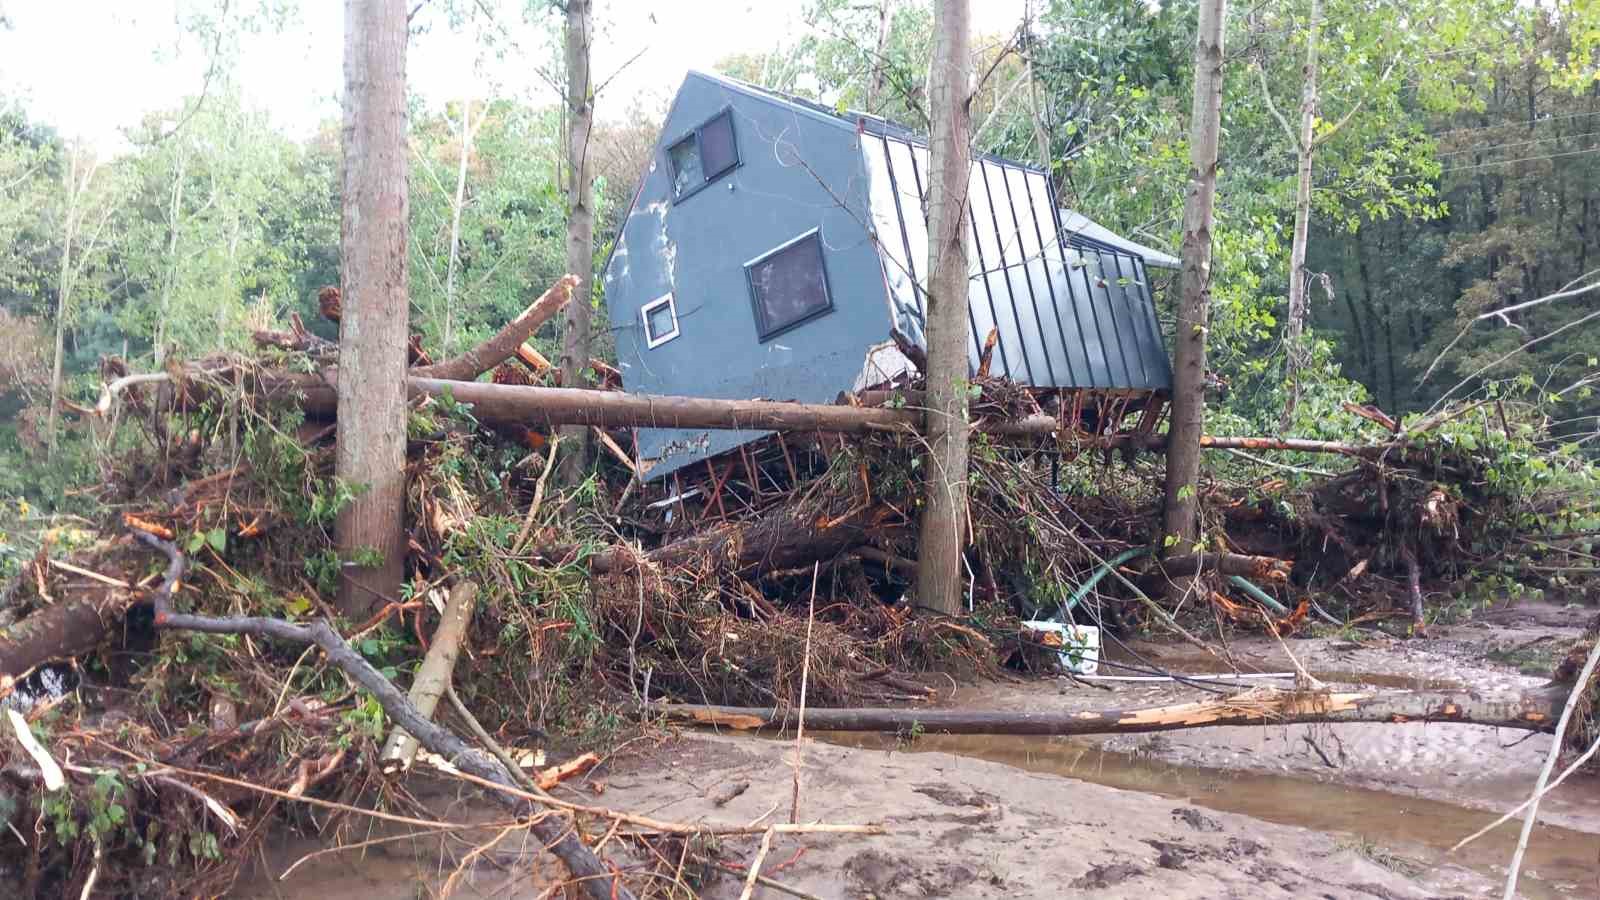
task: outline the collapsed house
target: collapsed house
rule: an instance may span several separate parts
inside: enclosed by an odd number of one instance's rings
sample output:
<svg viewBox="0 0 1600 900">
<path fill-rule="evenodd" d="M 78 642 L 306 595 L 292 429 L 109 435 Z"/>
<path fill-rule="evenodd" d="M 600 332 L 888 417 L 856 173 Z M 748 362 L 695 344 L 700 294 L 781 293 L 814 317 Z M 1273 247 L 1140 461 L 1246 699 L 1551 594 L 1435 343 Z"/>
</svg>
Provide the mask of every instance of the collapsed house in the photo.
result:
<svg viewBox="0 0 1600 900">
<path fill-rule="evenodd" d="M 836 110 L 716 75 L 691 72 L 679 90 L 604 271 L 604 290 L 625 388 L 635 393 L 832 402 L 838 395 L 892 383 L 910 364 L 890 334 L 900 333 L 903 347 L 925 348 L 928 152 L 925 139 L 881 118 Z M 978 373 L 991 334 L 995 342 L 987 370 L 1047 396 L 1071 393 L 1075 410 L 1113 398 L 1127 409 L 1130 398 L 1163 398 L 1171 387 L 1171 368 L 1152 300 L 1148 268 L 1177 262 L 1060 208 L 1047 172 L 987 155 L 972 162 L 968 368 Z M 750 447 L 768 432 L 639 428 L 635 456 L 645 481 L 689 475 L 699 462 L 703 476 L 716 479 L 715 460 L 738 448 L 754 481 Z"/>
</svg>

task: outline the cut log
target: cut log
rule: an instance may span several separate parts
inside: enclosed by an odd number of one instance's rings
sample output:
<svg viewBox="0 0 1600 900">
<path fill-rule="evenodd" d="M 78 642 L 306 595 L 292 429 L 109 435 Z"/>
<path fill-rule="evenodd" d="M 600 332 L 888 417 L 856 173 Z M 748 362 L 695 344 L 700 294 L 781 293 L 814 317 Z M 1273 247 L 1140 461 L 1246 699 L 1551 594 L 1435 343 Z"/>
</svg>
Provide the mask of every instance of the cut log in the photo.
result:
<svg viewBox="0 0 1600 900">
<path fill-rule="evenodd" d="M 577 276 L 565 275 L 515 319 L 502 328 L 495 336 L 460 356 L 429 366 L 423 366 L 410 370 L 413 377 L 445 379 L 473 379 L 517 354 L 520 347 L 547 321 L 563 308 L 570 299 L 572 291 L 578 282 Z"/>
<path fill-rule="evenodd" d="M 451 679 L 463 637 L 470 625 L 478 587 L 473 581 L 461 581 L 452 589 L 431 645 L 412 683 L 408 699 L 422 716 L 431 718 Z M 401 771 L 409 767 L 418 747 L 417 740 L 397 727 L 390 735 L 379 756 L 385 773 Z"/>
<path fill-rule="evenodd" d="M 830 731 L 1058 736 L 1149 732 L 1223 726 L 1250 726 L 1346 722 L 1388 723 L 1427 722 L 1486 725 L 1538 732 L 1552 731 L 1567 694 L 1566 687 L 1515 695 L 1486 696 L 1468 692 L 1380 692 L 1286 691 L 1262 687 L 1233 696 L 1158 707 L 1088 711 L 969 710 L 876 708 L 807 708 L 807 728 Z M 647 710 L 672 722 L 747 729 L 783 728 L 794 721 L 793 709 L 652 703 Z"/>
</svg>

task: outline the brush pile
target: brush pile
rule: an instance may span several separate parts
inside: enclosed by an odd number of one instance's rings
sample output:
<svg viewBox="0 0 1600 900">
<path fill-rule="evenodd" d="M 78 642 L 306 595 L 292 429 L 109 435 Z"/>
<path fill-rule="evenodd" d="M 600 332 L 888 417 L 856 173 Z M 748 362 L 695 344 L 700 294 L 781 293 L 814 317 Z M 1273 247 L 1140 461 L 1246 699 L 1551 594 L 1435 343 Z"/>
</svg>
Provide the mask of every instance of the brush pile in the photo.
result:
<svg viewBox="0 0 1600 900">
<path fill-rule="evenodd" d="M 3 588 L 0 693 L 39 742 L 39 757 L 8 736 L 0 746 L 0 818 L 39 827 L 46 840 L 4 843 L 0 871 L 28 896 L 79 894 L 88 882 L 111 894 L 186 896 L 226 892 L 272 822 L 354 835 L 358 805 L 426 818 L 403 784 L 380 771 L 378 746 L 394 725 L 388 713 L 316 649 L 250 635 L 164 631 L 151 605 L 165 591 L 175 612 L 222 618 L 261 617 L 292 624 L 325 621 L 381 675 L 405 683 L 430 644 L 451 585 L 473 582 L 481 598 L 462 645 L 453 691 L 498 743 L 514 749 L 546 744 L 550 733 L 587 747 L 613 743 L 626 718 L 653 700 L 783 707 L 805 692 L 814 706 L 927 701 L 934 687 L 1019 667 L 1043 667 L 1048 654 L 1018 622 L 1061 614 L 1121 632 L 1216 629 L 1230 616 L 1245 627 L 1310 628 L 1309 608 L 1342 625 L 1402 616 L 1401 634 L 1450 609 L 1469 584 L 1521 585 L 1584 596 L 1585 532 L 1596 511 L 1571 499 L 1594 488 L 1594 471 L 1577 457 L 1536 451 L 1537 425 L 1480 405 L 1461 407 L 1341 453 L 1343 471 L 1306 475 L 1304 456 L 1264 469 L 1252 461 L 1218 466 L 1203 487 L 1207 552 L 1160 562 L 1160 458 L 1146 452 L 1123 465 L 1092 450 L 1110 445 L 1105 428 L 1083 429 L 1081 406 L 984 375 L 975 380 L 974 419 L 1055 415 L 1062 427 L 1054 440 L 973 439 L 969 611 L 959 618 L 928 615 L 910 593 L 922 481 L 920 440 L 915 434 L 818 435 L 774 495 L 667 532 L 651 525 L 649 496 L 621 452 L 602 453 L 587 484 L 558 491 L 548 481 L 558 443 L 545 429 L 478 422 L 471 408 L 440 396 L 415 399 L 409 424 L 407 588 L 354 622 L 333 609 L 340 563 L 331 543 L 332 520 L 351 492 L 332 477 L 334 424 L 309 418 L 326 350 L 301 328 L 260 337 L 261 356 L 208 359 L 145 377 L 107 361 L 108 400 L 86 414 L 103 438 L 99 518 L 56 529 Z M 502 384 L 549 384 L 553 374 L 517 340 L 470 363 Z M 176 580 L 151 539 L 177 549 L 188 571 Z M 1285 614 L 1250 598 L 1235 576 L 1277 597 Z M 1187 598 L 1168 601 L 1169 581 L 1194 576 Z M 440 714 L 462 732 L 472 725 L 452 711 Z"/>
</svg>

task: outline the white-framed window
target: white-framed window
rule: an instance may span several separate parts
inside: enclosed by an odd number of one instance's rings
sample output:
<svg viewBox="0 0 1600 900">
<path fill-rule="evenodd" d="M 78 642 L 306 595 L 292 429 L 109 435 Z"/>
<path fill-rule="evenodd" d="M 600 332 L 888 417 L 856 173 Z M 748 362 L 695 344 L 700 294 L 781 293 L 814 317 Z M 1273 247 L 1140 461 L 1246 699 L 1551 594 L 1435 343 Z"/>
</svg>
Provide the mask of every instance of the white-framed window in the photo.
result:
<svg viewBox="0 0 1600 900">
<path fill-rule="evenodd" d="M 673 295 L 669 293 L 644 305 L 640 311 L 647 347 L 653 349 L 679 336 L 680 330 Z"/>
</svg>

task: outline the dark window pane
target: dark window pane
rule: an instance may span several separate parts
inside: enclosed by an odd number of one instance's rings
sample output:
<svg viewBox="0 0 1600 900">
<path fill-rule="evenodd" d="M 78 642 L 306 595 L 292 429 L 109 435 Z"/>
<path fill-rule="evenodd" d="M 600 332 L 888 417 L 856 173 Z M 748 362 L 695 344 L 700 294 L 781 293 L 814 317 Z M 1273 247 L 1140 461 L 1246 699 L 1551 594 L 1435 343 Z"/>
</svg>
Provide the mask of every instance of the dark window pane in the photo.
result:
<svg viewBox="0 0 1600 900">
<path fill-rule="evenodd" d="M 703 184 L 705 180 L 698 145 L 694 135 L 693 134 L 669 148 L 668 153 L 672 171 L 674 195 L 679 197 Z"/>
<path fill-rule="evenodd" d="M 677 325 L 673 303 L 669 298 L 664 301 L 647 305 L 644 312 L 648 345 L 653 346 L 675 336 Z"/>
<path fill-rule="evenodd" d="M 823 264 L 820 239 L 816 234 L 812 234 L 752 264 L 749 269 L 759 335 L 763 340 L 801 321 L 831 308 Z"/>
<path fill-rule="evenodd" d="M 726 112 L 705 123 L 700 132 L 700 150 L 703 170 L 708 180 L 714 178 L 735 166 L 739 160 L 735 139 L 731 114 Z"/>
</svg>

